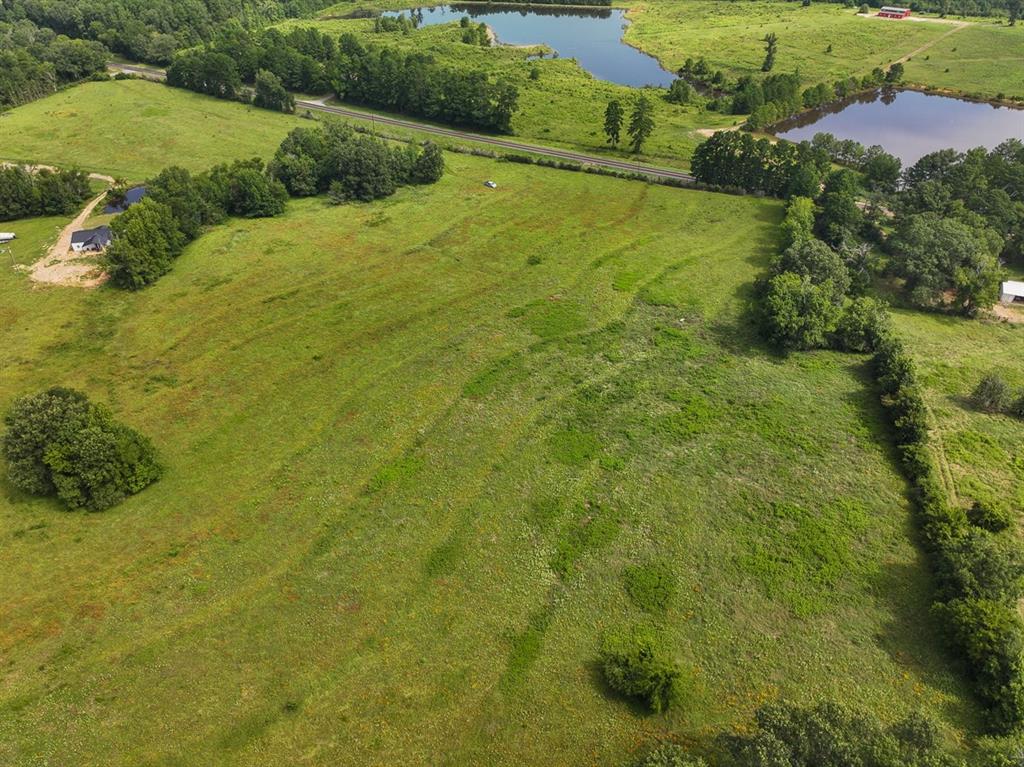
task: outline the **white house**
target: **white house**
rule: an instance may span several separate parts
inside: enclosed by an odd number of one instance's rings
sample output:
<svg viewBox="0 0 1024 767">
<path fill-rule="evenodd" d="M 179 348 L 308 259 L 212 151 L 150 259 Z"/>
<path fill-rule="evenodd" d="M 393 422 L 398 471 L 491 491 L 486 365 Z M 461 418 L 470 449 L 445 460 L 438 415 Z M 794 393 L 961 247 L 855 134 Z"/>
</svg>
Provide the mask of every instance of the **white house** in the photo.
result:
<svg viewBox="0 0 1024 767">
<path fill-rule="evenodd" d="M 1020 281 L 1007 281 L 1002 283 L 1000 294 L 1000 301 L 1004 304 L 1011 304 L 1015 302 L 1024 302 L 1024 282 Z"/>
<path fill-rule="evenodd" d="M 84 252 L 98 252 L 104 250 L 109 244 L 111 240 L 111 230 L 106 226 L 101 226 L 94 229 L 90 229 L 77 231 L 72 234 L 71 243 L 72 250 L 77 253 Z"/>
</svg>

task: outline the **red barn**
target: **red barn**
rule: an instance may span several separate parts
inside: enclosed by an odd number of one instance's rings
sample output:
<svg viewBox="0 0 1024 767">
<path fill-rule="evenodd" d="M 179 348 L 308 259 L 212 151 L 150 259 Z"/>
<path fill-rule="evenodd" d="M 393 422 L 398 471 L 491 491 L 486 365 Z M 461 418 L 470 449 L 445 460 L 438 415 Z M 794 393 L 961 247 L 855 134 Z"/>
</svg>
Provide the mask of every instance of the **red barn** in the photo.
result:
<svg viewBox="0 0 1024 767">
<path fill-rule="evenodd" d="M 908 8 L 892 7 L 886 6 L 881 8 L 877 15 L 884 18 L 901 19 L 909 17 L 912 11 Z"/>
</svg>

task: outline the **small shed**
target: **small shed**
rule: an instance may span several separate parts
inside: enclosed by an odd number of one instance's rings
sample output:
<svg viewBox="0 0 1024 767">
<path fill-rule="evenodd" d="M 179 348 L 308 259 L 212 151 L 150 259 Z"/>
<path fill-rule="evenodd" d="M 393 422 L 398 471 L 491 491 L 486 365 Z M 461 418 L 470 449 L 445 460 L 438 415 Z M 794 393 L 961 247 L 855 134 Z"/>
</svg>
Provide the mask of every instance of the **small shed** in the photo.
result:
<svg viewBox="0 0 1024 767">
<path fill-rule="evenodd" d="M 111 239 L 111 229 L 107 226 L 101 226 L 96 228 L 77 231 L 72 234 L 71 243 L 71 248 L 75 253 L 90 252 L 99 252 L 105 250 L 110 243 Z"/>
<path fill-rule="evenodd" d="M 103 214 L 111 214 L 123 212 L 143 199 L 146 194 L 146 186 L 137 186 L 126 190 L 123 203 L 119 205 L 108 205 L 104 207 Z"/>
<path fill-rule="evenodd" d="M 1000 301 L 1004 304 L 1011 304 L 1015 302 L 1024 302 L 1024 281 L 1007 281 L 1002 283 L 1000 293 Z"/>
<path fill-rule="evenodd" d="M 882 18 L 903 19 L 909 17 L 911 14 L 911 9 L 899 7 L 883 6 L 880 10 L 877 15 Z"/>
</svg>

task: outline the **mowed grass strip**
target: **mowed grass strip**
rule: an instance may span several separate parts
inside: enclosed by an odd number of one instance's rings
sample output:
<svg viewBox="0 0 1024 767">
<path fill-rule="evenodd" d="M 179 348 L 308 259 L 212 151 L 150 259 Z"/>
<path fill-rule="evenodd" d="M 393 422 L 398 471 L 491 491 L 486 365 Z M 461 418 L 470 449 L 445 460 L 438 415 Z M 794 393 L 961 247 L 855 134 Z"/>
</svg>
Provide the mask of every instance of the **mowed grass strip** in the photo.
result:
<svg viewBox="0 0 1024 767">
<path fill-rule="evenodd" d="M 985 373 L 997 373 L 1016 390 L 1024 390 L 1024 378 L 1019 361 L 1024 353 L 1024 325 L 1004 322 L 970 320 L 912 311 L 895 312 L 898 329 L 918 363 L 936 432 L 933 447 L 940 460 L 943 475 L 955 500 L 967 506 L 977 499 L 991 500 L 1010 505 L 1018 510 L 1024 509 L 1024 424 L 1008 415 L 995 415 L 978 412 L 970 403 L 970 395 Z"/>
<path fill-rule="evenodd" d="M 72 755 L 81 763 L 618 765 L 649 737 L 663 733 L 699 739 L 746 718 L 765 699 L 839 697 L 891 716 L 922 706 L 953 731 L 978 723 L 972 705 L 934 638 L 926 570 L 913 543 L 904 495 L 861 360 L 823 352 L 782 359 L 763 352 L 746 314 L 752 281 L 773 251 L 781 208 L 777 202 L 677 190 L 452 155 L 443 181 L 368 205 L 329 206 L 322 200 L 292 201 L 282 219 L 228 222 L 189 246 L 170 274 L 146 291 L 38 289 L 14 268 L 1 270 L 0 408 L 24 392 L 57 383 L 81 387 L 155 440 L 169 469 L 164 480 L 104 515 L 71 514 L 5 486 L 0 498 L 0 653 L 0 762 L 25 765 Z M 647 718 L 603 688 L 593 662 L 602 630 L 630 619 L 659 620 L 685 673 L 685 704 L 663 718 Z M 658 560 L 676 583 L 654 616 L 637 606 L 622 582 L 627 568 Z M 16 260 L 30 260 L 50 235 L 53 221 L 10 225 L 26 234 Z"/>
</svg>

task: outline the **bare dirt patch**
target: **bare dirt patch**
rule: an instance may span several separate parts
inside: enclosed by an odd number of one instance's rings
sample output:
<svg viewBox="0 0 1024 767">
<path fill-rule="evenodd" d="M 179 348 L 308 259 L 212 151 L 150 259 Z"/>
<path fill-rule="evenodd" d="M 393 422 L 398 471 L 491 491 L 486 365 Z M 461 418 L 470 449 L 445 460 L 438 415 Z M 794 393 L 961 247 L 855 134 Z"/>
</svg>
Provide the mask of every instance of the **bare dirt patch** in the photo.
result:
<svg viewBox="0 0 1024 767">
<path fill-rule="evenodd" d="M 1000 303 L 994 306 L 992 311 L 997 317 L 1008 322 L 1016 324 L 1024 324 L 1024 306 L 1020 305 L 1008 305 Z"/>
<path fill-rule="evenodd" d="M 72 234 L 82 228 L 98 204 L 103 201 L 106 195 L 105 191 L 89 202 L 74 220 L 64 227 L 58 239 L 45 256 L 31 266 L 30 273 L 31 280 L 39 283 L 91 288 L 99 285 L 106 281 L 107 277 L 98 264 L 95 255 L 84 256 L 71 250 L 71 242 Z"/>
</svg>

